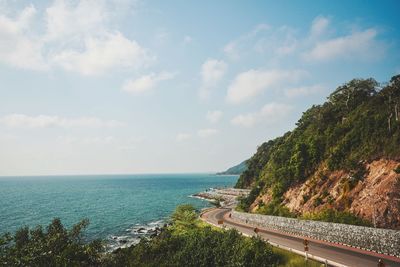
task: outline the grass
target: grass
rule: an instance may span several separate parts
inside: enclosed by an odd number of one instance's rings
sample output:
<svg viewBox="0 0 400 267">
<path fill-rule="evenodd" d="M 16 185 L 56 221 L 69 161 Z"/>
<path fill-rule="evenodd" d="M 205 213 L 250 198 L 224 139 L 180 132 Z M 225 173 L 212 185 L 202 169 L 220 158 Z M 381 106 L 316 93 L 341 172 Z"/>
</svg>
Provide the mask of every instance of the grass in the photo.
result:
<svg viewBox="0 0 400 267">
<path fill-rule="evenodd" d="M 274 247 L 273 246 L 273 251 L 274 253 L 279 255 L 282 260 L 282 261 L 278 267 L 318 267 L 325 266 L 325 265 L 319 262 L 309 259 L 306 261 L 304 257 L 289 251 L 280 248 Z"/>
</svg>

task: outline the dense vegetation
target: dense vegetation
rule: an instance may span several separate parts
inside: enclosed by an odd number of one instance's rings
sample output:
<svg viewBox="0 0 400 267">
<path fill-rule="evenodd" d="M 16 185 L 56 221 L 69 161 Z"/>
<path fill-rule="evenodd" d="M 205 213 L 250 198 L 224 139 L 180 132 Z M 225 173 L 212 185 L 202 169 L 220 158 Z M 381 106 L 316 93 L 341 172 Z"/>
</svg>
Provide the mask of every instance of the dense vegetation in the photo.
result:
<svg viewBox="0 0 400 267">
<path fill-rule="evenodd" d="M 222 231 L 217 231 L 199 221 L 193 207 L 189 205 L 179 206 L 172 217 L 173 221 L 172 225 L 164 230 L 161 234 L 151 240 L 143 240 L 137 245 L 127 249 L 120 249 L 113 254 L 108 262 L 107 266 L 212 266 L 276 266 L 279 261 L 279 257 L 272 252 L 272 248 L 260 239 L 256 238 L 244 238 L 236 230 Z"/>
<path fill-rule="evenodd" d="M 241 163 L 230 168 L 225 171 L 217 173 L 217 175 L 239 175 L 243 173 L 247 168 L 247 164 L 246 161 L 241 162 Z"/>
<path fill-rule="evenodd" d="M 18 230 L 14 235 L 6 234 L 0 237 L 0 266 L 96 266 L 100 264 L 101 257 L 104 247 L 100 240 L 95 240 L 87 243 L 83 239 L 82 232 L 88 225 L 88 220 L 84 220 L 73 226 L 70 231 L 64 227 L 59 219 L 54 219 L 45 231 L 41 226 L 31 229 L 24 227 Z"/>
<path fill-rule="evenodd" d="M 198 215 L 193 207 L 189 205 L 178 206 L 172 217 L 171 225 L 163 228 L 160 234 L 150 239 L 145 238 L 141 240 L 139 244 L 127 248 L 119 249 L 111 253 L 105 253 L 104 244 L 98 240 L 89 242 L 84 240 L 83 231 L 88 226 L 88 221 L 84 220 L 69 230 L 62 225 L 59 219 L 55 219 L 44 231 L 40 226 L 34 229 L 22 228 L 13 235 L 7 234 L 0 238 L 0 266 L 288 266 L 304 266 L 304 258 L 273 248 L 259 238 L 250 238 L 244 237 L 234 230 L 225 231 L 211 227 L 198 219 Z M 311 266 L 320 266 L 311 262 Z"/>
<path fill-rule="evenodd" d="M 392 78 L 386 86 L 382 87 L 373 79 L 355 79 L 337 88 L 322 105 L 315 105 L 303 113 L 294 130 L 261 145 L 253 157 L 247 161 L 248 168 L 240 177 L 236 185 L 239 188 L 253 188 L 248 198 L 242 200 L 238 208 L 247 211 L 258 195 L 268 193 L 272 196 L 272 200 L 263 207 L 264 213 L 278 215 L 291 216 L 287 209 L 281 204 L 283 195 L 291 185 L 303 182 L 317 171 L 322 166 L 326 166 L 327 171 L 345 170 L 351 173 L 346 186 L 351 187 L 364 177 L 365 171 L 363 163 L 378 158 L 400 158 L 400 75 Z M 327 173 L 320 173 L 320 179 L 326 179 Z"/>
<path fill-rule="evenodd" d="M 316 220 L 321 221 L 338 223 L 355 225 L 368 226 L 372 226 L 372 224 L 371 223 L 356 216 L 349 212 L 343 211 L 339 211 L 332 209 L 331 209 L 326 208 L 318 212 L 307 213 L 302 215 L 301 217 L 302 219 L 311 220 Z"/>
</svg>

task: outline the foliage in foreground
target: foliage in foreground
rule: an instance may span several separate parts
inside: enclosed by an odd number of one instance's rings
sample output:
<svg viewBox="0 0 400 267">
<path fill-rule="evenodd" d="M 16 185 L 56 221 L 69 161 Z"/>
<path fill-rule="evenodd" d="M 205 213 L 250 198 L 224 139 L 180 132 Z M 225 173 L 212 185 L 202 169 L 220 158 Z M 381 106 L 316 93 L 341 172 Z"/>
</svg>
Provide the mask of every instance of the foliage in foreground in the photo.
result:
<svg viewBox="0 0 400 267">
<path fill-rule="evenodd" d="M 0 237 L 0 266 L 95 266 L 100 264 L 101 254 L 104 248 L 103 243 L 99 240 L 88 242 L 83 241 L 82 231 L 89 225 L 89 220 L 83 220 L 68 230 L 63 226 L 60 219 L 55 218 L 45 231 L 41 226 L 31 229 L 24 227 L 18 230 L 14 235 L 6 234 Z"/>
<path fill-rule="evenodd" d="M 171 225 L 163 228 L 161 234 L 150 239 L 145 238 L 141 240 L 139 244 L 126 248 L 119 249 L 111 253 L 104 253 L 105 246 L 99 239 L 88 243 L 83 239 L 82 232 L 88 225 L 88 221 L 84 220 L 69 230 L 64 227 L 59 219 L 54 219 L 45 231 L 39 226 L 33 229 L 26 227 L 20 229 L 14 235 L 6 234 L 0 238 L 0 266 L 132 266 L 258 266 L 277 266 L 285 260 L 287 260 L 272 251 L 272 247 L 260 239 L 243 237 L 235 230 L 224 231 L 216 230 L 198 219 L 195 209 L 189 205 L 178 206 L 172 217 Z"/>
<path fill-rule="evenodd" d="M 118 250 L 109 256 L 106 266 L 277 266 L 279 262 L 280 257 L 273 253 L 270 245 L 257 238 L 246 238 L 242 236 L 235 230 L 223 231 L 218 231 L 214 230 L 209 226 L 205 226 L 197 219 L 197 215 L 193 207 L 189 205 L 185 205 L 177 208 L 176 212 L 172 216 L 173 221 L 171 226 L 163 230 L 160 235 L 150 240 L 144 239 L 137 245 L 129 248 Z"/>
</svg>

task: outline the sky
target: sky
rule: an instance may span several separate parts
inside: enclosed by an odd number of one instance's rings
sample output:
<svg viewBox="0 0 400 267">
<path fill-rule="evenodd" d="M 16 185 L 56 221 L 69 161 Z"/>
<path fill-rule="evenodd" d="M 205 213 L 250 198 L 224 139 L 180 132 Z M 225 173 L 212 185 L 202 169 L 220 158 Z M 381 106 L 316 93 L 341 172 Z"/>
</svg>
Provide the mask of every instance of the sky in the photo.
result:
<svg viewBox="0 0 400 267">
<path fill-rule="evenodd" d="M 93 0 L 82 1 L 70 0 L 36 1 L 0 0 L 0 175 L 36 175 L 211 172 L 224 170 L 252 156 L 260 144 L 292 130 L 303 112 L 314 104 L 321 104 L 335 88 L 354 78 L 374 78 L 382 84 L 400 72 L 400 22 L 398 15 L 399 1 L 165 1 Z"/>
</svg>

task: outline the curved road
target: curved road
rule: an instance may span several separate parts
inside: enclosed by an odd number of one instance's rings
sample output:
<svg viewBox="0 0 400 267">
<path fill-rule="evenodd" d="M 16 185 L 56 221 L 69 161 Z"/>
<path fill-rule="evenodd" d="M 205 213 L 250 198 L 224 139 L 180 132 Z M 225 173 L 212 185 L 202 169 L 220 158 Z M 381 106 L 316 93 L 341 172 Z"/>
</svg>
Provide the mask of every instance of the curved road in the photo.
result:
<svg viewBox="0 0 400 267">
<path fill-rule="evenodd" d="M 337 266 L 366 267 L 374 267 L 378 266 L 378 261 L 381 257 L 385 263 L 385 267 L 400 267 L 400 259 L 392 256 L 382 255 L 372 252 L 365 251 L 360 249 L 352 248 L 322 241 L 309 240 L 309 254 L 320 257 L 340 264 Z M 202 219 L 209 223 L 217 225 L 222 219 L 224 225 L 230 228 L 234 228 L 243 233 L 249 235 L 255 235 L 253 226 L 236 221 L 229 217 L 230 209 L 217 208 L 204 212 L 201 216 Z M 259 228 L 258 235 L 262 238 L 278 245 L 287 247 L 295 250 L 302 251 L 304 250 L 303 239 L 295 236 L 291 236 L 284 233 L 271 231 L 265 229 Z"/>
</svg>

